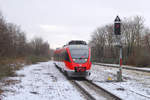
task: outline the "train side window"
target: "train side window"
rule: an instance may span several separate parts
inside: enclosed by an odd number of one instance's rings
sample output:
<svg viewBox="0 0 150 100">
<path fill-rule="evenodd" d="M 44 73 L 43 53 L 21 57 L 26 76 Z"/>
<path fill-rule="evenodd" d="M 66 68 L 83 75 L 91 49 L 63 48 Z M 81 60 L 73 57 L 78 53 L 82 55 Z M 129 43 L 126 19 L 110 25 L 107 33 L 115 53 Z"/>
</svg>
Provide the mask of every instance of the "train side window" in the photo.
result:
<svg viewBox="0 0 150 100">
<path fill-rule="evenodd" d="M 70 62 L 69 56 L 66 50 L 65 52 L 65 60 Z"/>
<path fill-rule="evenodd" d="M 63 62 L 65 59 L 65 53 L 64 50 L 62 54 L 64 55 L 62 55 L 63 57 Z"/>
<path fill-rule="evenodd" d="M 64 53 L 62 51 L 61 56 L 61 61 L 64 61 Z"/>
</svg>

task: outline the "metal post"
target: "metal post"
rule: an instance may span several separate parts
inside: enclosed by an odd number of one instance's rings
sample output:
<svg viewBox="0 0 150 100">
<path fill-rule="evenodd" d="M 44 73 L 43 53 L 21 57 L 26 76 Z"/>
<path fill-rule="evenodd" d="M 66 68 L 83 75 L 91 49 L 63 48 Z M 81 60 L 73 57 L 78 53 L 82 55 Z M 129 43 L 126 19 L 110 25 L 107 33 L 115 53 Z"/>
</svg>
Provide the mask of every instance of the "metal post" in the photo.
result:
<svg viewBox="0 0 150 100">
<path fill-rule="evenodd" d="M 122 45 L 120 43 L 120 53 L 119 66 L 120 64 L 119 73 L 119 80 L 117 81 L 123 81 L 122 76 Z"/>
<path fill-rule="evenodd" d="M 114 21 L 114 32 L 116 36 L 117 41 L 119 44 L 120 45 L 116 45 L 119 47 L 120 51 L 119 64 L 119 71 L 117 71 L 117 80 L 119 81 L 123 81 L 122 76 L 122 49 L 121 36 L 121 21 L 119 17 L 118 15 Z"/>
</svg>

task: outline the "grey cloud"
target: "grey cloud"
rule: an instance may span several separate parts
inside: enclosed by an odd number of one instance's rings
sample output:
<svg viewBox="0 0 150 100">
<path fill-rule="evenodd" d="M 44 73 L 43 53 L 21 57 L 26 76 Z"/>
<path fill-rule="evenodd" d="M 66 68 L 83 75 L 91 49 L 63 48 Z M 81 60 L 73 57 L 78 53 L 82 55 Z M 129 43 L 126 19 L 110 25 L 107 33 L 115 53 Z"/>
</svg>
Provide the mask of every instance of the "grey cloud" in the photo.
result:
<svg viewBox="0 0 150 100">
<path fill-rule="evenodd" d="M 54 49 L 58 46 L 63 45 L 63 44 L 71 39 L 78 39 L 89 40 L 90 38 L 90 33 L 99 26 L 106 25 L 104 24 L 112 23 L 117 14 L 118 15 L 122 18 L 125 17 L 129 17 L 134 15 L 138 15 L 143 16 L 146 20 L 145 24 L 149 26 L 150 20 L 150 16 L 149 11 L 150 7 L 149 4 L 150 2 L 147 0 L 0 0 L 0 8 L 5 16 L 7 21 L 15 23 L 19 25 L 21 25 L 22 29 L 26 31 L 28 38 L 31 38 L 35 36 L 41 36 L 51 44 Z M 54 25 L 60 27 L 66 27 L 66 31 L 65 29 L 52 31 L 46 31 L 39 27 L 39 25 Z"/>
</svg>

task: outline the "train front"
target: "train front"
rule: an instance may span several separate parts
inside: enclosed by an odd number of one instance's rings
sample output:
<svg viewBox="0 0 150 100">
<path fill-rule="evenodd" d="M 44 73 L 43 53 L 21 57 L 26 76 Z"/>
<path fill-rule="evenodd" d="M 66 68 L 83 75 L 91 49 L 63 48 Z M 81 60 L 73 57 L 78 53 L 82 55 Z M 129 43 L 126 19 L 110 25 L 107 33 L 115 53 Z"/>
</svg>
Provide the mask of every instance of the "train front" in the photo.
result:
<svg viewBox="0 0 150 100">
<path fill-rule="evenodd" d="M 68 76 L 73 77 L 85 77 L 89 75 L 90 75 L 91 62 L 90 59 L 91 56 L 90 49 L 87 45 L 70 45 L 67 51 L 68 51 L 69 56 L 70 60 L 70 64 L 68 65 L 66 66 L 68 66 L 70 70 L 67 71 Z"/>
</svg>

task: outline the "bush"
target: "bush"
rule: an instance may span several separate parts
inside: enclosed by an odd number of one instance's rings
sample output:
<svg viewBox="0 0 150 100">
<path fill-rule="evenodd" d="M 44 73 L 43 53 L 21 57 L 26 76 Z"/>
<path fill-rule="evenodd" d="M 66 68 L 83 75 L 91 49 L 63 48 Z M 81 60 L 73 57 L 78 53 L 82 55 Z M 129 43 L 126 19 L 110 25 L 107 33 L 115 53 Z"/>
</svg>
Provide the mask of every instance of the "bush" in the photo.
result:
<svg viewBox="0 0 150 100">
<path fill-rule="evenodd" d="M 0 65 L 0 79 L 7 76 L 14 76 L 15 75 L 13 71 L 13 68 L 8 65 Z"/>
<path fill-rule="evenodd" d="M 23 67 L 22 66 L 22 65 L 24 62 L 22 58 L 21 59 L 19 58 L 20 59 L 12 58 L 0 58 L 0 79 L 2 79 L 4 77 L 15 76 L 15 71 Z"/>
<path fill-rule="evenodd" d="M 26 58 L 27 63 L 30 64 L 34 64 L 38 62 L 44 62 L 50 60 L 48 57 L 35 56 L 30 56 Z"/>
<path fill-rule="evenodd" d="M 150 53 L 149 55 L 148 51 L 142 50 L 144 51 L 139 51 L 138 54 L 137 52 L 135 56 L 131 55 L 133 56 L 130 56 L 127 62 L 127 64 L 132 65 L 133 65 L 141 67 L 146 67 L 150 66 Z"/>
<path fill-rule="evenodd" d="M 0 79 L 2 79 L 4 77 L 10 77 L 11 76 L 12 77 L 16 75 L 15 72 L 17 70 L 18 70 L 24 66 L 21 64 L 34 64 L 38 62 L 42 62 L 50 60 L 49 59 L 49 58 L 37 56 L 28 56 L 30 57 L 22 58 L 0 58 Z"/>
<path fill-rule="evenodd" d="M 141 53 L 141 54 L 137 56 L 136 61 L 136 66 L 146 67 L 150 66 L 150 55 L 147 53 Z"/>
</svg>

